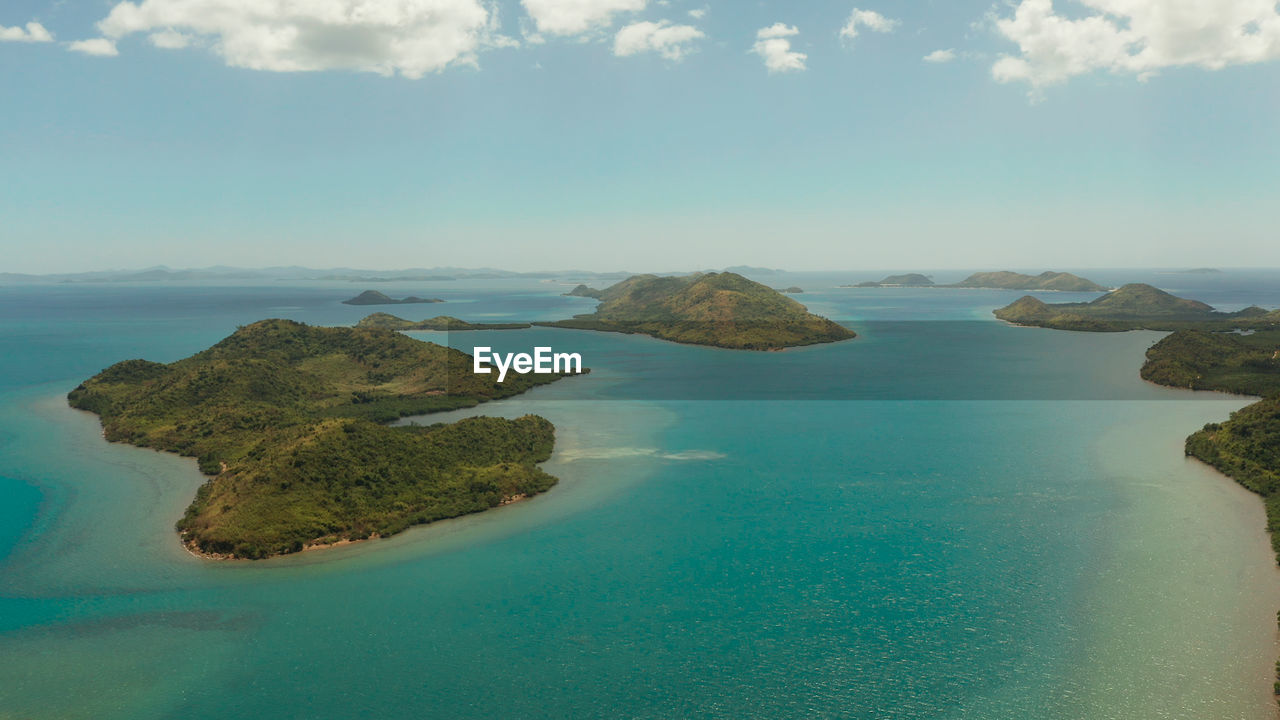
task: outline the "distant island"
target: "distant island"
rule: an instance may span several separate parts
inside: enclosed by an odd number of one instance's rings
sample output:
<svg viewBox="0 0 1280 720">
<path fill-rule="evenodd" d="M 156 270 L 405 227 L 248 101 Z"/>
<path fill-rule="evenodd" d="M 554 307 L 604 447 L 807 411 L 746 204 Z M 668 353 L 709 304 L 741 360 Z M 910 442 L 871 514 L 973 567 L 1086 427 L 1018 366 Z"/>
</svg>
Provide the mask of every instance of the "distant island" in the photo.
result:
<svg viewBox="0 0 1280 720">
<path fill-rule="evenodd" d="M 529 415 L 515 420 L 481 417 L 427 427 L 393 427 L 382 424 L 404 416 L 458 408 L 514 395 L 563 378 L 563 374 L 509 374 L 503 384 L 472 372 L 470 355 L 380 328 L 318 328 L 287 320 L 265 320 L 244 327 L 205 351 L 168 365 L 136 359 L 117 363 L 69 392 L 69 404 L 100 415 L 106 439 L 197 458 L 200 470 L 210 476 L 176 527 L 190 550 L 214 558 L 262 558 L 331 544 L 392 535 L 414 525 L 493 508 L 549 489 L 557 480 L 536 466 L 551 455 L 555 429 L 543 418 Z"/>
<path fill-rule="evenodd" d="M 931 277 L 918 273 L 891 275 L 879 281 L 868 281 L 840 287 L 847 288 L 885 288 L 906 287 L 919 288 L 928 287 L 962 289 L 986 289 L 1087 292 L 1104 292 L 1111 289 L 1070 273 L 1060 272 L 1045 272 L 1038 275 L 1030 275 L 1006 271 L 974 273 L 959 283 L 937 285 Z"/>
<path fill-rule="evenodd" d="M 1214 268 L 1195 268 L 1183 270 L 1169 271 L 1170 274 L 1187 274 L 1196 275 L 1223 274 L 1222 270 Z"/>
<path fill-rule="evenodd" d="M 746 265 L 739 265 L 725 268 L 723 272 L 741 275 L 751 274 L 760 275 L 774 275 L 782 273 L 786 271 L 780 269 Z"/>
<path fill-rule="evenodd" d="M 633 276 L 602 291 L 582 286 L 569 293 L 601 299 L 601 303 L 593 314 L 579 315 L 569 320 L 533 323 L 543 326 L 628 333 L 639 333 L 675 342 L 748 350 L 776 350 L 790 347 L 840 341 L 854 337 L 855 333 L 828 319 L 809 313 L 803 305 L 773 289 L 732 272 L 720 272 L 677 277 L 646 275 Z"/>
<path fill-rule="evenodd" d="M 1136 283 L 1124 286 L 1090 302 L 1049 304 L 1031 296 L 1025 296 L 1007 306 L 993 312 L 997 318 L 1016 324 L 1066 330 L 1099 331 L 1202 329 L 1230 329 L 1236 327 L 1263 327 L 1280 322 L 1280 311 L 1271 312 L 1255 307 L 1232 313 L 1223 313 L 1202 302 L 1181 298 L 1147 284 Z"/>
<path fill-rule="evenodd" d="M 1104 292 L 1111 289 L 1070 273 L 1047 271 L 1038 275 L 1030 275 L 1006 271 L 999 272 L 982 272 L 973 274 L 961 282 L 940 287 L 955 288 L 1054 291 L 1085 292 Z"/>
<path fill-rule="evenodd" d="M 935 285 L 930 277 L 917 273 L 907 273 L 909 274 L 893 275 L 889 276 L 880 281 L 871 281 L 858 283 L 854 285 L 846 285 L 840 287 L 867 288 L 892 287 L 930 287 Z"/>
<path fill-rule="evenodd" d="M 796 286 L 792 286 L 778 291 L 787 294 L 803 294 L 804 292 L 803 288 Z"/>
<path fill-rule="evenodd" d="M 439 316 L 416 322 L 403 319 L 387 313 L 374 313 L 362 319 L 356 324 L 356 328 L 377 328 L 401 331 L 459 331 L 525 329 L 531 327 L 531 323 L 470 323 L 451 316 Z"/>
<path fill-rule="evenodd" d="M 443 299 L 426 299 L 414 296 L 410 296 L 403 299 L 394 299 L 378 291 L 368 290 L 350 299 L 342 301 L 343 304 L 360 306 L 381 305 L 415 304 L 442 303 Z"/>
<path fill-rule="evenodd" d="M 595 299 L 600 299 L 601 291 L 593 289 L 584 284 L 579 284 L 572 290 L 562 294 L 563 296 L 580 297 L 585 297 Z"/>
</svg>

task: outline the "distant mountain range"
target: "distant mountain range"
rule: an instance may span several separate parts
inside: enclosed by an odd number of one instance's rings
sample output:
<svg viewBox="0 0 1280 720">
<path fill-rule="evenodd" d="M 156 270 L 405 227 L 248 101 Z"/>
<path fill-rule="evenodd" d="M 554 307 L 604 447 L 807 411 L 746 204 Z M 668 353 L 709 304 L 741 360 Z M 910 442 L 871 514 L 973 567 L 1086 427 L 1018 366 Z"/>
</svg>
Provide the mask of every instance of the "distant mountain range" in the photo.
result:
<svg viewBox="0 0 1280 720">
<path fill-rule="evenodd" d="M 552 279 L 566 276 L 599 277 L 627 277 L 629 272 L 597 273 L 582 271 L 535 272 L 526 273 L 514 272 L 490 268 L 467 268 L 447 267 L 402 269 L 387 271 L 346 268 L 329 268 L 321 269 L 296 266 L 285 266 L 261 268 L 243 268 L 224 266 L 190 269 L 172 269 L 162 265 L 140 270 L 115 270 L 75 273 L 34 274 L 0 273 L 0 283 L 124 283 L 157 282 L 264 281 L 292 281 L 303 280 L 346 281 L 358 283 L 446 281 L 461 279 L 495 279 L 511 277 L 545 278 Z"/>
<path fill-rule="evenodd" d="M 262 268 L 246 268 L 227 266 L 214 266 L 203 268 L 172 269 L 166 266 L 156 266 L 139 270 L 128 269 L 72 273 L 35 274 L 0 272 L 0 284 L 101 283 L 192 283 L 257 281 L 268 282 L 295 281 L 336 281 L 356 283 L 388 283 L 445 282 L 457 280 L 524 278 L 549 280 L 590 280 L 604 285 L 606 281 L 619 281 L 637 274 L 629 271 L 594 271 L 575 269 L 552 271 L 519 272 L 490 268 L 464 268 L 448 266 L 389 270 L 378 270 L 347 268 L 311 268 L 299 266 L 277 266 Z M 738 266 L 727 270 L 754 275 L 775 275 L 785 271 L 766 268 Z M 659 273 L 670 276 L 688 276 L 696 273 L 688 271 Z"/>
</svg>

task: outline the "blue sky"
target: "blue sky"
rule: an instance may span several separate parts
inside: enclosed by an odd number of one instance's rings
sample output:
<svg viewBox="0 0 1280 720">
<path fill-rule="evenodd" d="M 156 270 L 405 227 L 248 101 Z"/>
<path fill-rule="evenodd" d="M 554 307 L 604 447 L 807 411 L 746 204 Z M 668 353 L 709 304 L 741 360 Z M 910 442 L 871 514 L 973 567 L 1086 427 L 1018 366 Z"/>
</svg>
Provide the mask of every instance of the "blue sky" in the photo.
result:
<svg viewBox="0 0 1280 720">
<path fill-rule="evenodd" d="M 1024 268 L 1128 266 L 1280 266 L 1280 19 L 1273 4 L 1251 0 L 1028 0 L 996 5 L 984 2 L 657 2 L 653 0 L 318 0 L 149 0 L 139 3 L 8 0 L 0 9 L 0 248 L 0 272 L 53 272 L 155 265 L 470 266 L 667 270 L 749 264 L 795 269 Z M 931 53 L 950 50 L 950 62 L 926 62 Z"/>
</svg>

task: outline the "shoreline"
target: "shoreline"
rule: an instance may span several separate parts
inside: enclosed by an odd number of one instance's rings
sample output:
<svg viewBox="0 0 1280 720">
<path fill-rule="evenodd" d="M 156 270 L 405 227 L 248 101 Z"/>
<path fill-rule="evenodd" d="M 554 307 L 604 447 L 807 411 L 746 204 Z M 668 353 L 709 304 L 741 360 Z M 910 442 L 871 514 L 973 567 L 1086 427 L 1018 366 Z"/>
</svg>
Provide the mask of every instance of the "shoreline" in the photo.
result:
<svg viewBox="0 0 1280 720">
<path fill-rule="evenodd" d="M 251 564 L 260 561 L 296 556 L 308 553 L 355 545 L 363 545 L 371 541 L 389 539 L 396 536 L 384 536 L 373 532 L 368 537 L 356 539 L 341 538 L 329 543 L 324 543 L 313 540 L 303 544 L 302 549 L 295 552 L 273 554 L 260 558 L 245 558 L 223 553 L 209 553 L 199 549 L 186 533 L 178 532 L 179 541 L 186 553 L 201 560 L 223 563 L 230 562 Z M 410 526 L 397 535 L 402 535 L 416 528 L 423 528 L 456 519 L 484 514 L 533 499 L 536 495 L 521 493 L 503 499 L 499 504 L 480 511 L 418 524 Z M 554 489 L 555 485 L 538 495 L 543 495 Z"/>
<path fill-rule="evenodd" d="M 879 290 L 885 289 L 938 290 L 972 290 L 993 291 L 1063 293 L 1074 293 L 1078 294 L 1095 293 L 1105 294 L 1113 292 L 1115 288 L 1103 290 L 1071 290 L 1049 289 L 1026 289 L 991 287 L 962 287 L 947 285 L 914 286 L 910 285 L 881 285 L 873 286 L 839 285 L 833 289 Z"/>
<path fill-rule="evenodd" d="M 666 338 L 645 332 L 624 329 L 602 328 L 572 327 L 554 324 L 558 320 L 549 322 L 533 322 L 534 327 L 580 332 L 606 333 L 642 337 L 677 345 L 740 353 L 760 353 L 779 352 L 832 345 L 849 342 L 861 338 L 856 333 L 851 337 L 800 344 L 761 348 L 745 348 L 697 342 L 691 342 Z M 843 323 L 832 321 L 851 332 L 855 332 Z"/>
<path fill-rule="evenodd" d="M 1186 450 L 1187 442 L 1200 431 L 1197 427 L 1181 438 L 1182 458 L 1184 462 L 1189 461 L 1201 470 L 1225 482 L 1223 485 L 1253 498 L 1252 505 L 1262 513 L 1261 536 L 1266 544 L 1267 555 L 1270 560 L 1267 569 L 1272 572 L 1280 571 L 1280 549 L 1274 548 L 1274 540 L 1277 534 L 1269 525 L 1267 496 L 1249 487 L 1242 481 Z M 1233 400 L 1247 403 L 1230 412 L 1227 419 L 1208 421 L 1208 424 L 1225 422 L 1237 412 L 1264 400 L 1263 396 L 1235 393 L 1226 390 L 1190 388 L 1159 383 L 1142 376 L 1142 370 L 1148 361 L 1145 351 L 1137 375 L 1143 383 L 1166 390 L 1177 391 L 1178 396 L 1184 393 L 1209 393 L 1224 400 Z M 1276 660 L 1263 671 L 1273 686 L 1270 701 L 1270 717 L 1280 718 L 1280 660 Z M 1268 617 L 1272 619 L 1269 630 L 1274 650 L 1280 647 L 1280 614 L 1276 607 L 1276 597 L 1271 597 Z M 1009 327 L 1098 334 L 1097 330 L 1052 328 L 1040 325 L 1024 324 L 998 318 L 998 321 Z M 1161 334 L 1161 339 L 1169 337 L 1178 331 L 1135 328 L 1117 332 L 1155 332 Z"/>
<path fill-rule="evenodd" d="M 1091 452 L 1105 487 L 1114 489 L 1123 512 L 1111 512 L 1101 522 L 1095 572 L 1085 575 L 1081 602 L 1089 607 L 1083 656 L 1116 657 L 1134 669 L 1122 678 L 1132 691 L 1116 693 L 1116 678 L 1108 677 L 1107 663 L 1084 662 L 1075 667 L 1064 690 L 1060 690 L 1062 701 L 1076 703 L 1074 717 L 1099 716 L 1088 711 L 1100 707 L 1126 709 L 1113 717 L 1150 717 L 1150 706 L 1162 709 L 1158 717 L 1199 717 L 1280 718 L 1280 710 L 1272 691 L 1275 658 L 1280 648 L 1280 633 L 1275 626 L 1276 598 L 1280 591 L 1280 568 L 1275 568 L 1265 523 L 1265 510 L 1254 493 L 1225 474 L 1180 452 L 1188 423 L 1211 421 L 1214 415 L 1240 407 L 1241 399 L 1223 396 L 1210 406 L 1177 399 L 1166 408 L 1151 400 L 1131 411 L 1119 406 Z M 1235 710 L 1215 712 L 1204 701 L 1215 697 Z M 1146 706 L 1125 696 L 1139 697 L 1154 691 L 1156 703 Z"/>
</svg>

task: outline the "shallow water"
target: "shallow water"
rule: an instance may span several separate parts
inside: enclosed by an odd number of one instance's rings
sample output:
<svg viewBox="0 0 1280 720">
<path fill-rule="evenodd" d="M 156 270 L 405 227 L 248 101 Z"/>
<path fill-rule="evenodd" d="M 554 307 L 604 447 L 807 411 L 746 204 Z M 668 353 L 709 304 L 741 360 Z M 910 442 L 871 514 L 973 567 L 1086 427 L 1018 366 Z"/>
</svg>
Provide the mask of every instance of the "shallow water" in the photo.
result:
<svg viewBox="0 0 1280 720">
<path fill-rule="evenodd" d="M 412 530 L 394 538 L 257 563 L 210 563 L 185 554 L 170 529 L 201 479 L 190 460 L 103 442 L 95 417 L 68 409 L 60 397 L 80 379 L 123 357 L 173 360 L 205 347 L 244 323 L 274 315 L 327 324 L 352 323 L 369 310 L 337 303 L 355 292 L 344 285 L 259 288 L 94 287 L 0 289 L 0 718 L 639 717 L 1272 718 L 1271 679 L 1280 591 L 1257 498 L 1180 454 L 1182 437 L 1248 400 L 1150 387 L 1136 377 L 1143 351 L 1158 334 L 1089 335 L 1011 328 L 987 318 L 1019 293 L 839 290 L 824 278 L 798 276 L 811 308 L 850 322 L 863 336 L 852 342 L 765 355 L 686 347 L 640 337 L 553 330 L 418 335 L 428 340 L 516 349 L 547 343 L 582 352 L 593 372 L 500 403 L 422 420 L 429 423 L 470 413 L 543 414 L 557 424 L 557 453 L 545 467 L 563 480 L 550 494 L 495 511 Z M 451 303 L 400 312 L 482 318 L 561 318 L 590 307 L 548 284 L 494 281 L 424 290 Z"/>
</svg>

